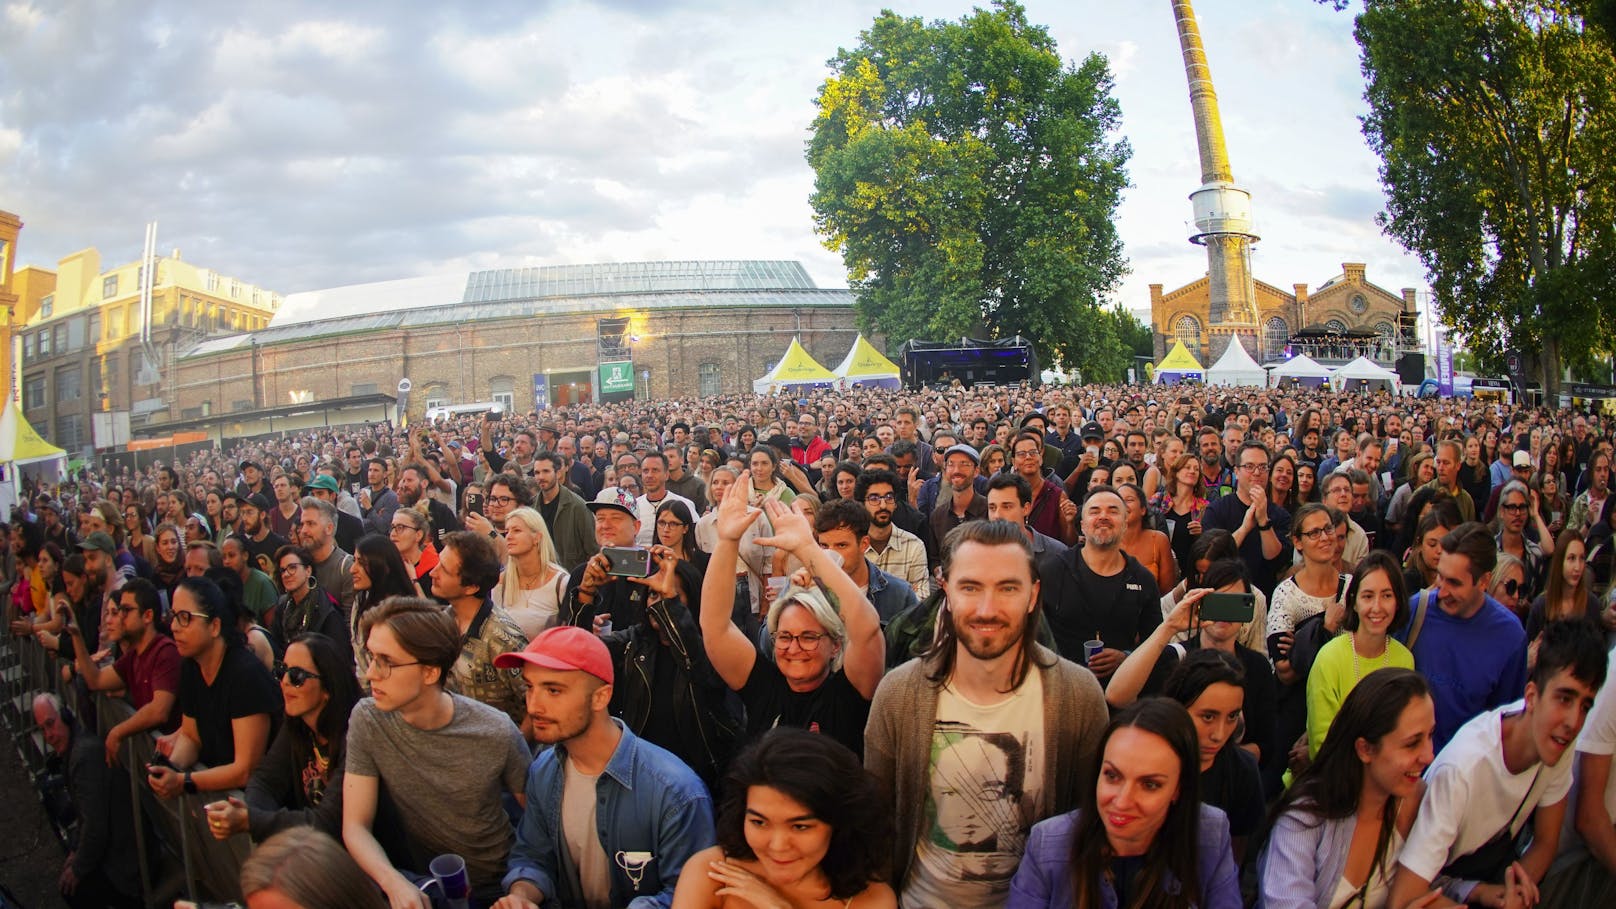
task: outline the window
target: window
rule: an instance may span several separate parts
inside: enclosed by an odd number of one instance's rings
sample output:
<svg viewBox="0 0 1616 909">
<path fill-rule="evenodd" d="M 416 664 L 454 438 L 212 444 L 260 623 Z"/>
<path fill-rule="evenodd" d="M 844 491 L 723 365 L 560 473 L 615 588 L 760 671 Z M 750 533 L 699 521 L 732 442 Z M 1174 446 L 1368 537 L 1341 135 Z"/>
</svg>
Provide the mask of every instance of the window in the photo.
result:
<svg viewBox="0 0 1616 909">
<path fill-rule="evenodd" d="M 240 412 L 252 409 L 252 402 L 249 400 L 234 400 L 231 405 L 231 412 Z"/>
<path fill-rule="evenodd" d="M 44 374 L 38 374 L 24 378 L 24 405 L 26 409 L 32 410 L 44 407 L 46 402 L 46 378 Z"/>
<path fill-rule="evenodd" d="M 110 299 L 117 296 L 119 286 L 118 275 L 115 273 L 106 276 L 103 280 L 103 299 Z"/>
<path fill-rule="evenodd" d="M 121 336 L 127 336 L 133 334 L 135 330 L 135 322 L 138 312 L 136 307 L 132 305 L 126 310 L 124 310 L 121 325 Z M 118 330 L 116 322 L 113 326 L 114 331 Z"/>
<path fill-rule="evenodd" d="M 142 384 L 140 375 L 143 369 L 145 362 L 145 356 L 143 352 L 139 350 L 132 350 L 129 356 L 129 377 L 131 386 Z"/>
<path fill-rule="evenodd" d="M 77 351 L 85 346 L 86 324 L 84 317 L 78 316 L 67 321 L 66 326 L 67 341 L 65 347 L 60 348 L 59 352 Z"/>
<path fill-rule="evenodd" d="M 514 411 L 514 381 L 512 377 L 506 376 L 499 376 L 490 381 L 491 400 L 501 405 L 507 413 Z"/>
<path fill-rule="evenodd" d="M 1289 335 L 1288 326 L 1284 319 L 1276 316 L 1269 318 L 1264 325 L 1264 335 L 1261 349 L 1263 357 L 1270 360 L 1282 358 Z"/>
<path fill-rule="evenodd" d="M 203 407 L 197 406 L 198 407 L 181 408 L 181 419 L 198 419 L 204 416 Z"/>
<path fill-rule="evenodd" d="M 1182 341 L 1192 353 L 1198 353 L 1201 345 L 1201 327 L 1198 319 L 1192 315 L 1183 315 L 1175 324 L 1175 336 L 1177 340 Z"/>
<path fill-rule="evenodd" d="M 230 284 L 229 296 L 233 299 L 239 299 L 241 292 L 241 286 L 239 280 L 232 278 Z"/>
<path fill-rule="evenodd" d="M 101 333 L 101 315 L 99 311 L 93 311 L 87 315 L 88 322 L 88 326 L 86 330 L 87 341 L 91 344 L 96 344 L 102 340 Z"/>
<path fill-rule="evenodd" d="M 205 287 L 208 292 L 216 292 L 218 285 L 218 275 L 210 270 L 205 270 L 203 273 L 205 283 Z"/>
<path fill-rule="evenodd" d="M 41 298 L 40 314 L 42 318 L 49 318 L 53 316 L 54 302 L 54 294 L 47 294 Z"/>
<path fill-rule="evenodd" d="M 102 388 L 103 382 L 104 358 L 92 356 L 88 358 L 89 366 L 89 381 L 88 386 L 93 394 L 98 394 Z"/>
<path fill-rule="evenodd" d="M 113 386 L 117 385 L 117 378 L 119 375 L 119 368 L 116 357 L 108 355 L 105 359 L 105 364 L 102 371 L 103 378 L 103 383 L 107 388 L 110 396 Z"/>
<path fill-rule="evenodd" d="M 68 341 L 68 327 L 66 323 L 57 323 L 52 330 L 52 340 L 53 348 L 58 354 L 67 352 L 69 350 Z"/>
<path fill-rule="evenodd" d="M 36 354 L 35 334 L 28 332 L 23 334 L 23 357 L 25 361 L 34 358 Z"/>
<path fill-rule="evenodd" d="M 60 404 L 76 401 L 82 397 L 82 374 L 78 363 L 58 367 L 55 372 L 56 402 Z"/>
<path fill-rule="evenodd" d="M 379 388 L 377 383 L 359 383 L 351 385 L 351 396 L 357 397 L 362 396 L 374 395 L 379 393 Z"/>
<path fill-rule="evenodd" d="M 83 448 L 88 442 L 84 431 L 85 421 L 83 414 L 60 415 L 56 421 L 56 432 L 54 441 L 60 447 L 70 451 Z"/>
<path fill-rule="evenodd" d="M 1325 327 L 1328 331 L 1335 332 L 1345 332 L 1347 328 L 1346 324 L 1342 321 L 1338 319 L 1332 319 L 1325 323 Z"/>
<path fill-rule="evenodd" d="M 700 364 L 698 369 L 699 377 L 699 394 L 704 397 L 710 397 L 722 394 L 722 377 L 721 368 L 718 363 L 709 361 Z"/>
<path fill-rule="evenodd" d="M 432 383 L 427 385 L 423 394 L 424 406 L 428 408 L 446 406 L 450 403 L 449 395 L 446 386 L 441 383 Z"/>
<path fill-rule="evenodd" d="M 38 334 L 38 343 L 39 353 L 41 357 L 49 356 L 51 352 L 51 330 L 49 328 L 41 330 Z"/>
</svg>

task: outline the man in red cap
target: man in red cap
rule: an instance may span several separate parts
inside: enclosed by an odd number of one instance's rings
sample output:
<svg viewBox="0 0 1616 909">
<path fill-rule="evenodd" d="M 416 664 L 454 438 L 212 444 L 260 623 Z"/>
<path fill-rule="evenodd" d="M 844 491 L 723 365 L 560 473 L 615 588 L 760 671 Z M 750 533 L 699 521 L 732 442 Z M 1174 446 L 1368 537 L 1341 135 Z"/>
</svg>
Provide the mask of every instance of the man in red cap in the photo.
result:
<svg viewBox="0 0 1616 909">
<path fill-rule="evenodd" d="M 530 766 L 525 788 L 527 799 L 504 881 L 507 892 L 494 909 L 536 909 L 543 905 L 585 906 L 669 905 L 681 870 L 688 857 L 715 843 L 711 800 L 696 774 L 674 755 L 636 736 L 608 712 L 614 678 L 612 659 L 606 645 L 591 632 L 572 626 L 557 626 L 540 633 L 524 650 L 500 655 L 494 662 L 498 668 L 520 668 L 528 685 L 527 708 L 536 741 L 549 746 Z"/>
</svg>

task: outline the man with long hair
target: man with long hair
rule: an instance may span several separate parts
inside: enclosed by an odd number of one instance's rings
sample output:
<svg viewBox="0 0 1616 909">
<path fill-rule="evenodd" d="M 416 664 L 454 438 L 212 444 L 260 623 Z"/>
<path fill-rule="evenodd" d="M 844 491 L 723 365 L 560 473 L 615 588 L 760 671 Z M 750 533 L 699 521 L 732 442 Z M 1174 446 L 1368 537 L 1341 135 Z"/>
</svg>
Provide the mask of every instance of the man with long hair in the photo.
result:
<svg viewBox="0 0 1616 909">
<path fill-rule="evenodd" d="M 1005 521 L 970 521 L 949 532 L 942 561 L 944 606 L 935 643 L 927 653 L 888 674 L 876 691 L 866 732 L 866 765 L 885 791 L 894 793 L 897 829 L 892 880 L 904 906 L 1002 906 L 1032 823 L 1074 808 L 1085 781 L 1078 778 L 1108 717 L 1100 685 L 1090 672 L 1035 643 L 1039 620 L 1039 582 L 1031 548 L 1022 528 Z"/>
</svg>

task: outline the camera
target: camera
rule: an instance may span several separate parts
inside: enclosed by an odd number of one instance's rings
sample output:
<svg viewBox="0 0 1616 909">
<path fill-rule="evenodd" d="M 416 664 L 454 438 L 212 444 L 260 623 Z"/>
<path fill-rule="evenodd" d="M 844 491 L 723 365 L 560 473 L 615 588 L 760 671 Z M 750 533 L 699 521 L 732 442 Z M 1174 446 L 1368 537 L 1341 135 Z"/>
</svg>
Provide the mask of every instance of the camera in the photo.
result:
<svg viewBox="0 0 1616 909">
<path fill-rule="evenodd" d="M 614 577 L 637 578 L 649 577 L 652 573 L 652 560 L 650 550 L 638 547 L 604 547 L 602 553 L 608 561 L 607 574 Z"/>
</svg>

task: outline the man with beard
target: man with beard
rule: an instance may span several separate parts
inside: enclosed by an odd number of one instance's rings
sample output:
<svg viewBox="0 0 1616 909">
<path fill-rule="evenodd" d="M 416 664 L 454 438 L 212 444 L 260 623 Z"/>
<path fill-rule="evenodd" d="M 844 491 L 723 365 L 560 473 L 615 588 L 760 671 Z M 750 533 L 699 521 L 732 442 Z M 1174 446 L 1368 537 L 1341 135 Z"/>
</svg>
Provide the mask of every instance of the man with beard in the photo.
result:
<svg viewBox="0 0 1616 909">
<path fill-rule="evenodd" d="M 1291 519 L 1290 513 L 1268 500 L 1266 491 L 1271 462 L 1268 450 L 1258 442 L 1247 442 L 1236 455 L 1238 484 L 1232 495 L 1226 495 L 1209 505 L 1201 519 L 1204 529 L 1223 529 L 1231 533 L 1248 568 L 1252 583 L 1266 595 L 1271 595 L 1278 581 L 1277 572 L 1290 561 L 1289 538 Z M 1350 507 L 1350 488 L 1346 504 Z"/>
<path fill-rule="evenodd" d="M 339 548 L 349 552 L 355 551 L 358 540 L 365 532 L 364 522 L 359 518 L 340 509 L 337 501 L 340 492 L 336 478 L 328 473 L 321 473 L 313 478 L 303 489 L 305 495 L 320 499 L 337 507 L 335 537 Z"/>
<path fill-rule="evenodd" d="M 943 539 L 954 528 L 967 521 L 985 520 L 987 516 L 987 502 L 985 497 L 975 490 L 974 481 L 978 474 L 978 453 L 968 446 L 957 444 L 945 450 L 943 477 L 948 487 L 939 494 L 938 501 L 929 518 L 935 539 Z"/>
<path fill-rule="evenodd" d="M 171 733 L 178 725 L 177 698 L 181 672 L 181 658 L 172 638 L 159 633 L 157 622 L 162 610 L 157 589 L 147 580 L 137 578 L 127 581 L 119 592 L 114 623 L 122 649 L 120 658 L 110 666 L 99 666 L 91 660 L 92 649 L 86 646 L 81 631 L 75 623 L 66 630 L 73 636 L 75 669 L 91 691 L 126 690 L 136 712 L 106 731 L 106 757 L 109 764 L 118 762 L 120 743 L 129 736 L 152 730 Z"/>
<path fill-rule="evenodd" d="M 1202 465 L 1201 482 L 1202 496 L 1212 503 L 1233 491 L 1235 484 L 1235 478 L 1230 470 L 1225 467 L 1223 461 L 1223 443 L 1216 429 L 1207 425 L 1201 429 L 1197 439 L 1199 457 Z"/>
<path fill-rule="evenodd" d="M 386 485 L 387 465 L 385 460 L 378 457 L 369 459 L 367 466 L 367 485 L 356 494 L 369 531 L 385 535 L 390 527 L 391 517 L 398 504 L 395 493 Z"/>
<path fill-rule="evenodd" d="M 1043 577 L 1043 605 L 1060 653 L 1068 659 L 1082 660 L 1087 640 L 1099 640 L 1104 647 L 1087 659 L 1088 668 L 1099 678 L 1107 680 L 1128 653 L 1152 633 L 1161 620 L 1160 602 L 1152 573 L 1120 547 L 1127 509 L 1120 495 L 1108 485 L 1094 489 L 1083 504 L 1081 517 L 1084 545 L 1065 552 Z"/>
<path fill-rule="evenodd" d="M 563 454 L 546 452 L 535 457 L 533 477 L 538 493 L 533 505 L 545 520 L 555 551 L 558 564 L 568 568 L 581 564 L 597 552 L 599 547 L 595 539 L 594 522 L 582 497 L 561 483 Z M 562 446 L 568 443 L 563 437 Z"/>
<path fill-rule="evenodd" d="M 401 507 L 419 510 L 424 506 L 431 531 L 431 540 L 437 548 L 442 548 L 444 538 L 447 534 L 463 530 L 463 526 L 452 509 L 435 499 L 425 496 L 428 480 L 426 468 L 415 462 L 401 468 L 395 493 Z"/>
<path fill-rule="evenodd" d="M 242 498 L 238 507 L 240 527 L 238 535 L 242 540 L 251 557 L 253 565 L 273 578 L 276 570 L 274 561 L 275 553 L 289 542 L 286 538 L 272 532 L 264 518 L 270 507 L 267 497 L 261 494 L 255 494 Z"/>
<path fill-rule="evenodd" d="M 1446 492 L 1453 497 L 1463 519 L 1468 522 L 1477 520 L 1477 511 L 1475 501 L 1459 480 L 1460 469 L 1463 459 L 1463 447 L 1461 443 L 1452 439 L 1444 439 L 1436 443 L 1433 461 L 1436 475 L 1425 487 Z"/>
<path fill-rule="evenodd" d="M 495 664 L 502 669 L 520 669 L 528 688 L 526 707 L 537 740 L 546 747 L 528 769 L 525 788 L 527 798 L 503 881 L 507 894 L 496 903 L 497 909 L 537 909 L 541 904 L 576 906 L 668 905 L 686 860 L 715 841 L 711 800 L 700 780 L 677 756 L 639 737 L 608 713 L 616 676 L 608 648 L 585 629 L 563 626 L 545 630 L 522 651 L 500 655 Z"/>
<path fill-rule="evenodd" d="M 1010 471 L 1024 480 L 1031 495 L 1028 517 L 1028 526 L 1045 536 L 1059 540 L 1068 545 L 1075 541 L 1077 528 L 1069 516 L 1076 512 L 1055 474 L 1044 470 L 1042 458 L 1043 443 L 1036 431 L 1022 431 L 1012 442 Z M 1093 460 L 1085 453 L 1079 454 L 1076 470 L 1080 471 Z"/>
<path fill-rule="evenodd" d="M 946 598 L 936 640 L 926 654 L 889 673 L 877 688 L 866 729 L 865 762 L 882 790 L 893 794 L 896 817 L 891 879 L 903 907 L 1003 906 L 1032 824 L 1076 807 L 1094 748 L 1108 717 L 1100 686 L 1090 672 L 1038 645 L 1034 639 L 1040 618 L 1040 584 L 1024 530 L 1006 521 L 971 521 L 953 530 L 945 541 L 942 587 Z"/>
<path fill-rule="evenodd" d="M 919 599 L 925 599 L 932 591 L 931 575 L 928 570 L 926 547 L 920 537 L 895 525 L 893 519 L 898 503 L 898 482 L 896 474 L 888 470 L 874 469 L 862 471 L 855 486 L 855 500 L 863 503 L 870 516 L 870 558 L 879 569 L 908 583 Z"/>
<path fill-rule="evenodd" d="M 357 445 L 350 445 L 345 449 L 343 466 L 344 472 L 344 480 L 350 494 L 356 494 L 366 483 L 366 474 L 362 449 Z"/>
</svg>

